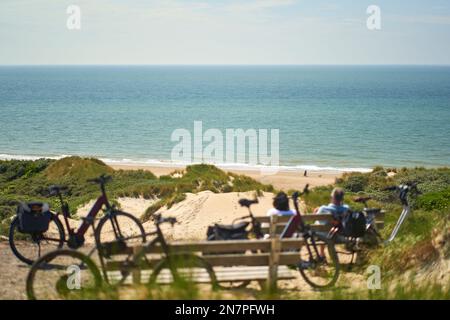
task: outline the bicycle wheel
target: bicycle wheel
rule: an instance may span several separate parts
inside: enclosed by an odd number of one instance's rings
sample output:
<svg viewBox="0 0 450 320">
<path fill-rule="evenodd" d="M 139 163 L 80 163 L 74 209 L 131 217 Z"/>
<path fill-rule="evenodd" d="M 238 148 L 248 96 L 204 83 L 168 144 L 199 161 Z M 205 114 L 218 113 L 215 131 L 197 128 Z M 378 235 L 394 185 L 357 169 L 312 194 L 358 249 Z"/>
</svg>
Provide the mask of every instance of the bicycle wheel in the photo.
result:
<svg viewBox="0 0 450 320">
<path fill-rule="evenodd" d="M 158 263 L 153 269 L 148 282 L 151 288 L 157 287 L 156 294 L 159 296 L 154 298 L 164 298 L 185 299 L 198 298 L 198 293 L 212 292 L 218 288 L 216 276 L 212 267 L 207 261 L 195 255 L 183 254 L 175 254 L 167 257 Z"/>
<path fill-rule="evenodd" d="M 56 215 L 52 214 L 48 230 L 43 233 L 37 233 L 33 234 L 21 233 L 19 229 L 19 220 L 17 216 L 12 221 L 9 231 L 9 245 L 14 255 L 23 262 L 30 265 L 37 259 L 47 253 L 63 247 L 65 236 L 64 227 Z"/>
<path fill-rule="evenodd" d="M 377 230 L 371 226 L 366 231 L 362 239 L 363 244 L 368 247 L 374 247 L 378 246 L 383 242 L 381 236 Z"/>
<path fill-rule="evenodd" d="M 314 288 L 327 288 L 333 286 L 337 280 L 339 275 L 339 263 L 338 258 L 333 241 L 328 239 L 324 236 L 320 236 L 314 233 L 306 239 L 307 242 L 300 251 L 300 262 L 297 266 L 302 276 L 307 283 Z M 308 252 L 308 245 L 310 250 Z M 313 242 L 314 242 L 316 247 L 315 248 Z"/>
<path fill-rule="evenodd" d="M 98 297 L 97 294 L 102 285 L 102 278 L 99 270 L 93 261 L 89 257 L 78 251 L 70 250 L 57 250 L 44 255 L 35 262 L 29 271 L 26 282 L 26 290 L 28 299 L 32 300 L 67 299 L 94 299 Z"/>
<path fill-rule="evenodd" d="M 115 251 L 126 246 L 128 247 L 137 245 L 141 245 L 146 242 L 146 236 L 145 231 L 141 223 L 137 218 L 130 214 L 125 212 L 114 210 L 101 219 L 95 231 L 95 236 L 98 244 L 100 244 L 102 255 L 107 256 Z"/>
</svg>

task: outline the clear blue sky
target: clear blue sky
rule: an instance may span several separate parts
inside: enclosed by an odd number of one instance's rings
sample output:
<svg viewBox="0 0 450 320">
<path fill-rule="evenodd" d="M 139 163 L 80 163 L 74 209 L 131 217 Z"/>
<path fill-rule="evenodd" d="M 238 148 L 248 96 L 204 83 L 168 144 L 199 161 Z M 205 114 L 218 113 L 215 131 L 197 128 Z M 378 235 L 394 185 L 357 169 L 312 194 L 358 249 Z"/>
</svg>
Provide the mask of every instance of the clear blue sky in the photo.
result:
<svg viewBox="0 0 450 320">
<path fill-rule="evenodd" d="M 387 0 L 339 0 L 333 1 L 275 0 L 54 0 L 0 0 L 0 64 L 247 64 L 450 64 L 450 0 L 411 1 Z M 69 31 L 66 27 L 66 7 L 71 4 L 79 5 L 82 11 L 81 31 Z M 381 7 L 382 30 L 370 32 L 366 27 L 366 8 L 372 4 Z"/>
</svg>

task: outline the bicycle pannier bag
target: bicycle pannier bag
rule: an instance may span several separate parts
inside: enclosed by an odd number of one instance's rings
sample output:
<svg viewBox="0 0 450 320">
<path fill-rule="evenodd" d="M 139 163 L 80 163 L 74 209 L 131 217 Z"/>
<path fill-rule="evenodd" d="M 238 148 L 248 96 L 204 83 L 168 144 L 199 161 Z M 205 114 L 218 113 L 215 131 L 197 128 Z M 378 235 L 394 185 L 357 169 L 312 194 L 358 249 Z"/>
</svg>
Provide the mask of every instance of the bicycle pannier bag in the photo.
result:
<svg viewBox="0 0 450 320">
<path fill-rule="evenodd" d="M 19 203 L 17 210 L 17 214 L 19 221 L 19 231 L 23 233 L 42 233 L 48 230 L 51 218 L 51 214 L 49 210 L 49 206 L 47 203 L 37 202 L 29 202 L 27 203 Z"/>
<path fill-rule="evenodd" d="M 353 237 L 355 238 L 364 236 L 366 228 L 366 220 L 365 215 L 361 212 L 348 212 L 348 213 L 344 218 L 342 222 L 343 226 L 343 232 L 345 236 L 349 237 Z"/>
</svg>

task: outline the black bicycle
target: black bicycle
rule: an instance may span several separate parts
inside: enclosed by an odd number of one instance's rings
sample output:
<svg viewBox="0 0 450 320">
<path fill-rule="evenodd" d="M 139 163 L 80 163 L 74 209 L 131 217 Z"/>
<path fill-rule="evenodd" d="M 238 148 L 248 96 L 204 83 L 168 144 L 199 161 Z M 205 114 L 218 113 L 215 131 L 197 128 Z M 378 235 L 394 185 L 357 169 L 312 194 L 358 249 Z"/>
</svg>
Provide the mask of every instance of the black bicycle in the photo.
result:
<svg viewBox="0 0 450 320">
<path fill-rule="evenodd" d="M 170 248 L 165 239 L 160 226 L 165 223 L 176 224 L 176 219 L 172 217 L 163 218 L 159 215 L 154 215 L 156 230 L 146 235 L 155 237 L 144 246 L 139 247 L 138 251 L 133 250 L 124 243 L 119 241 L 113 241 L 100 244 L 97 237 L 96 242 L 100 264 L 100 269 L 92 258 L 78 251 L 72 250 L 57 250 L 44 255 L 34 263 L 29 272 L 26 282 L 26 290 L 28 299 L 91 299 L 98 298 L 102 290 L 127 283 L 134 270 L 152 269 L 147 282 L 149 288 L 157 287 L 159 295 L 163 293 L 164 288 L 175 286 L 185 288 L 191 285 L 206 286 L 213 290 L 218 288 L 216 276 L 212 267 L 207 261 L 194 254 L 171 252 Z M 126 258 L 115 262 L 119 264 L 115 271 L 108 271 L 106 260 L 115 254 L 126 255 Z M 157 258 L 153 259 L 148 257 L 147 253 L 151 247 L 156 247 L 162 254 Z M 89 223 L 95 231 L 95 227 L 91 219 Z"/>
<path fill-rule="evenodd" d="M 281 235 L 281 238 L 299 237 L 304 239 L 304 244 L 299 252 L 299 261 L 296 266 L 302 276 L 307 283 L 314 288 L 322 289 L 333 286 L 336 282 L 339 276 L 340 266 L 333 239 L 329 238 L 327 233 L 317 232 L 311 229 L 311 227 L 303 222 L 301 212 L 299 208 L 298 201 L 300 196 L 308 192 L 308 184 L 302 192 L 294 192 L 292 198 L 296 213 L 289 221 Z"/>
<path fill-rule="evenodd" d="M 85 242 L 85 235 L 88 230 L 91 223 L 104 207 L 104 215 L 100 220 L 94 234 L 95 239 L 101 244 L 112 240 L 128 244 L 141 244 L 146 242 L 146 235 L 140 220 L 131 214 L 119 210 L 109 203 L 105 189 L 105 185 L 111 180 L 110 176 L 101 175 L 100 177 L 87 181 L 99 185 L 101 193 L 86 217 L 82 219 L 82 223 L 77 230 L 71 227 L 69 222 L 70 214 L 68 203 L 64 201 L 62 194 L 68 188 L 63 186 L 50 186 L 49 191 L 51 196 L 58 196 L 61 208 L 61 212 L 55 213 L 50 213 L 50 222 L 46 231 L 42 232 L 34 232 L 28 233 L 21 230 L 18 215 L 14 218 L 11 224 L 9 234 L 9 243 L 12 251 L 16 257 L 25 263 L 32 264 L 35 259 L 47 253 L 63 247 L 65 242 L 70 249 L 77 249 L 83 246 Z M 59 217 L 62 214 L 67 232 L 67 236 L 62 222 Z M 43 203 L 34 202 L 29 206 L 44 205 Z"/>
<path fill-rule="evenodd" d="M 403 207 L 402 211 L 391 234 L 387 240 L 384 241 L 376 225 L 376 217 L 381 213 L 381 208 L 370 208 L 367 202 L 373 198 L 369 196 L 355 198 L 354 201 L 358 203 L 363 203 L 364 207 L 361 212 L 356 212 L 364 216 L 363 223 L 364 223 L 362 232 L 356 236 L 350 236 L 345 233 L 345 228 L 343 218 L 337 218 L 332 222 L 333 226 L 328 235 L 330 238 L 334 239 L 335 243 L 344 244 L 347 252 L 339 252 L 339 253 L 351 255 L 350 265 L 353 264 L 355 253 L 365 249 L 385 244 L 388 244 L 394 240 L 398 233 L 399 229 L 411 212 L 411 209 L 409 205 L 408 197 L 411 193 L 422 194 L 417 188 L 416 183 L 412 182 L 384 188 L 381 191 L 397 191 L 398 195 Z M 352 214 L 355 213 L 351 211 L 346 214 Z"/>
<path fill-rule="evenodd" d="M 251 210 L 251 205 L 258 203 L 258 199 L 247 199 L 243 198 L 239 200 L 239 206 L 248 208 L 248 215 L 247 215 L 234 219 L 230 225 L 216 224 L 208 227 L 207 232 L 207 241 L 226 240 L 238 240 L 255 238 L 256 239 L 260 239 L 264 237 L 261 226 L 261 224 L 254 216 Z M 228 282 L 222 282 L 218 284 L 222 289 L 236 289 L 246 287 L 251 281 L 230 281 Z M 244 252 L 235 252 L 238 253 L 246 253 Z"/>
<path fill-rule="evenodd" d="M 265 237 L 262 231 L 261 224 L 254 216 L 251 210 L 251 205 L 258 204 L 258 199 L 249 200 L 249 199 L 242 198 L 239 201 L 240 206 L 248 208 L 248 215 L 247 215 L 234 219 L 230 225 L 219 224 L 215 224 L 208 227 L 207 232 L 207 241 L 222 240 L 232 240 L 247 239 L 254 238 L 259 239 Z"/>
</svg>

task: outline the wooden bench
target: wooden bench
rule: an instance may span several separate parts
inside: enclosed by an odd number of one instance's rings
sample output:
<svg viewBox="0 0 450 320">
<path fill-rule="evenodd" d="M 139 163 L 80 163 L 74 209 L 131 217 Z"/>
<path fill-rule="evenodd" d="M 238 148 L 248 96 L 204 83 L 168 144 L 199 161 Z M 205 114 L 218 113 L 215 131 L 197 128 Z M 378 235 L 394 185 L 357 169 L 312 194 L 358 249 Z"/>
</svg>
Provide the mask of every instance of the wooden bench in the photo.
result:
<svg viewBox="0 0 450 320">
<path fill-rule="evenodd" d="M 170 243 L 169 246 L 172 253 L 190 253 L 202 256 L 214 269 L 218 282 L 258 281 L 260 284 L 265 283 L 270 290 L 275 290 L 277 280 L 297 278 L 299 272 L 288 267 L 297 264 L 299 260 L 299 251 L 304 243 L 303 238 L 294 238 L 280 239 L 279 235 L 285 227 L 290 217 L 265 217 L 256 217 L 262 223 L 263 231 L 270 235 L 270 239 L 266 239 L 219 241 L 179 241 Z M 161 249 L 158 245 L 145 250 L 151 264 L 144 270 L 133 270 L 124 282 L 128 283 L 148 282 L 152 266 L 161 260 Z M 332 219 L 330 215 L 303 215 L 304 223 L 309 223 L 314 230 L 321 231 L 326 231 L 330 229 L 330 225 L 324 224 L 313 224 L 317 221 L 328 222 Z M 120 258 L 107 262 L 108 278 L 113 283 L 122 277 L 120 271 L 124 266 Z M 377 226 L 382 229 L 383 223 L 384 211 L 378 216 Z M 126 252 L 122 252 L 118 255 L 131 254 L 141 248 L 127 248 Z M 207 278 L 205 273 L 196 275 L 196 282 L 201 282 Z"/>
<path fill-rule="evenodd" d="M 318 231 L 330 231 L 330 224 L 329 224 L 332 220 L 332 216 L 328 214 L 305 214 L 301 216 L 305 223 L 310 225 L 313 230 Z M 289 216 L 281 216 L 277 218 L 276 227 L 276 234 L 281 234 L 291 217 Z M 262 232 L 269 234 L 270 230 L 271 217 L 267 216 L 259 216 L 255 218 L 262 224 Z M 385 211 L 382 210 L 376 217 L 376 225 L 378 229 L 382 229 L 384 226 L 384 221 Z M 320 222 L 322 224 L 316 224 L 316 221 Z"/>
</svg>

